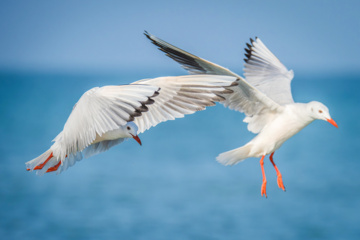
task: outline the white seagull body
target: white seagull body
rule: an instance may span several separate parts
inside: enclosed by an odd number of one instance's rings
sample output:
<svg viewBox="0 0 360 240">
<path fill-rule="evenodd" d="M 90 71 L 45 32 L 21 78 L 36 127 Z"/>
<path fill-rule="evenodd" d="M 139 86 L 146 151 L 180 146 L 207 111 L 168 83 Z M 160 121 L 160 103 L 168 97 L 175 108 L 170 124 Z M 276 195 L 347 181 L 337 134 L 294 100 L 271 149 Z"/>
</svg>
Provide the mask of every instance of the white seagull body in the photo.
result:
<svg viewBox="0 0 360 240">
<path fill-rule="evenodd" d="M 338 126 L 330 116 L 328 108 L 320 102 L 299 103 L 295 103 L 292 97 L 291 90 L 291 82 L 294 75 L 292 70 L 288 70 L 262 42 L 258 37 L 255 41 L 251 39 L 251 44 L 247 44 L 244 73 L 246 80 L 236 74 L 225 68 L 189 53 L 166 42 L 146 32 L 145 33 L 146 37 L 155 45 L 168 56 L 179 63 L 192 74 L 213 74 L 234 76 L 238 78 L 237 82 L 238 86 L 233 87 L 234 92 L 226 96 L 226 100 L 222 101 L 224 105 L 232 109 L 245 113 L 246 116 L 244 122 L 248 123 L 248 130 L 257 134 L 252 140 L 242 147 L 220 154 L 216 159 L 221 163 L 225 165 L 233 165 L 249 157 L 261 157 L 260 161 L 263 177 L 263 181 L 261 189 L 261 194 L 266 196 L 266 178 L 263 163 L 265 155 L 270 154 L 270 159 L 277 173 L 278 179 L 277 178 L 278 186 L 285 191 L 281 174 L 273 160 L 273 154 L 284 142 L 316 119 L 324 120 L 329 122 L 336 127 Z"/>
<path fill-rule="evenodd" d="M 82 159 L 82 153 L 86 157 L 105 151 L 129 138 L 133 138 L 141 145 L 138 134 L 162 122 L 183 117 L 187 114 L 191 114 L 197 111 L 203 110 L 208 106 L 213 106 L 217 101 L 225 100 L 223 96 L 232 92 L 229 87 L 237 84 L 235 77 L 214 75 L 190 75 L 175 77 L 164 77 L 141 80 L 128 85 L 96 87 L 86 91 L 75 105 L 63 129 L 54 140 L 54 144 L 44 153 L 38 157 L 26 163 L 27 170 L 31 171 L 36 170 L 38 175 L 54 171 L 60 173 Z"/>
</svg>

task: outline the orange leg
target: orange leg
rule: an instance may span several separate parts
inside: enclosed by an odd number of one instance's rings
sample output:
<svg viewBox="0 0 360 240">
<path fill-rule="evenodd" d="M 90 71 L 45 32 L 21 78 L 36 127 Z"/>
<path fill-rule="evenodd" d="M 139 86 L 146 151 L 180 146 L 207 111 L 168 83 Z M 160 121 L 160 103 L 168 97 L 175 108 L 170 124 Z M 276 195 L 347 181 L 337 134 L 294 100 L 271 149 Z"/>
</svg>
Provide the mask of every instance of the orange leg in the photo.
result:
<svg viewBox="0 0 360 240">
<path fill-rule="evenodd" d="M 49 173 L 47 172 L 52 172 L 57 170 L 61 164 L 61 161 L 59 161 L 59 163 L 54 166 L 49 168 L 46 172 Z"/>
<path fill-rule="evenodd" d="M 280 188 L 285 191 L 285 188 L 282 180 L 282 176 L 280 172 L 274 162 L 273 159 L 274 151 L 272 154 L 271 152 L 270 159 L 270 160 L 274 167 L 276 171 L 277 175 L 277 183 L 279 187 Z"/>
<path fill-rule="evenodd" d="M 51 153 L 49 157 L 42 163 L 38 165 L 33 169 L 35 170 L 41 170 L 49 160 L 53 157 L 53 153 Z"/>
<path fill-rule="evenodd" d="M 261 168 L 262 172 L 263 180 L 261 188 L 261 196 L 265 195 L 266 199 L 267 198 L 266 189 L 266 182 L 267 184 L 266 177 L 264 167 L 264 159 L 265 155 L 263 155 L 260 161 Z"/>
</svg>

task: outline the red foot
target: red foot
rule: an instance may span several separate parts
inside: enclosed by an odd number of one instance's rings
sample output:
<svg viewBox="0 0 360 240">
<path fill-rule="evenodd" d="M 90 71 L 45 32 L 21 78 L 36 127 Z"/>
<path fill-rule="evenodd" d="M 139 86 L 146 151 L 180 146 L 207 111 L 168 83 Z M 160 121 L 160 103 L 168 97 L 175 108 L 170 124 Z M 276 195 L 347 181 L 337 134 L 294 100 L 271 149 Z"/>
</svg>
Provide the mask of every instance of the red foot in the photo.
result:
<svg viewBox="0 0 360 240">
<path fill-rule="evenodd" d="M 51 153 L 49 157 L 42 163 L 38 165 L 33 169 L 35 170 L 41 170 L 49 160 L 53 157 L 53 153 Z"/>
<path fill-rule="evenodd" d="M 270 159 L 270 160 L 274 167 L 276 171 L 277 175 L 277 183 L 279 187 L 280 188 L 284 191 L 286 191 L 283 183 L 282 176 L 280 172 L 274 162 L 273 159 L 274 151 L 272 154 L 271 152 Z"/>
<path fill-rule="evenodd" d="M 277 183 L 279 187 L 280 188 L 284 191 L 286 191 L 283 183 L 282 176 L 283 175 L 279 174 L 277 179 Z"/>
<path fill-rule="evenodd" d="M 264 196 L 264 194 L 267 199 L 266 189 L 266 185 L 267 183 L 266 179 L 263 179 L 263 182 L 261 188 L 261 196 Z"/>
<path fill-rule="evenodd" d="M 52 172 L 57 170 L 61 164 L 61 161 L 60 161 L 54 166 L 49 168 L 46 172 L 49 173 L 47 172 Z"/>
<path fill-rule="evenodd" d="M 264 159 L 265 155 L 263 155 L 260 161 L 261 169 L 262 170 L 263 182 L 261 188 L 261 196 L 264 196 L 264 194 L 267 199 L 266 188 L 266 183 L 267 183 L 264 167 Z"/>
</svg>

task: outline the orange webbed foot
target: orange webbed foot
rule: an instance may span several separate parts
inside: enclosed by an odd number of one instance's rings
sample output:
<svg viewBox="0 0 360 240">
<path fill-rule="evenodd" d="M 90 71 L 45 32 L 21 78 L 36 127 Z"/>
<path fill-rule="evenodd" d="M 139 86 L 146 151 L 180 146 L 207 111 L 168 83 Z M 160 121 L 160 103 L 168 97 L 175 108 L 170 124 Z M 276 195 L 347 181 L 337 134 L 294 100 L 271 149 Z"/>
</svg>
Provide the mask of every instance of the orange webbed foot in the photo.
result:
<svg viewBox="0 0 360 240">
<path fill-rule="evenodd" d="M 280 173 L 277 178 L 277 183 L 279 187 L 280 188 L 284 191 L 286 191 L 283 183 L 282 176 Z"/>
<path fill-rule="evenodd" d="M 52 172 L 57 170 L 61 164 L 61 161 L 60 161 L 54 166 L 49 168 L 46 172 L 49 173 L 47 172 Z"/>
<path fill-rule="evenodd" d="M 266 185 L 267 183 L 266 179 L 264 180 L 263 181 L 261 188 L 261 196 L 264 196 L 264 194 L 267 199 L 266 189 Z"/>
<path fill-rule="evenodd" d="M 35 167 L 33 170 L 41 170 L 46 164 L 53 156 L 53 153 L 51 153 L 47 159 L 42 163 L 36 166 Z"/>
<path fill-rule="evenodd" d="M 279 187 L 280 188 L 284 191 L 286 191 L 283 183 L 282 176 L 279 170 L 275 164 L 273 159 L 274 151 L 270 156 L 270 160 L 273 165 L 275 170 L 276 170 L 277 178 L 277 183 Z"/>
</svg>

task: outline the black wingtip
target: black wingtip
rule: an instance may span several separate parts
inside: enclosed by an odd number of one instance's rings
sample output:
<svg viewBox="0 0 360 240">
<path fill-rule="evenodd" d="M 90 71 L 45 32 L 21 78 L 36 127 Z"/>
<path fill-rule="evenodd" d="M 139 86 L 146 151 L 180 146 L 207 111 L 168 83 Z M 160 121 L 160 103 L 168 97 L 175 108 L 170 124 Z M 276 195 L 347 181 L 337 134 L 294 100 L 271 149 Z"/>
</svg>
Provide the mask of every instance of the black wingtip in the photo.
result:
<svg viewBox="0 0 360 240">
<path fill-rule="evenodd" d="M 148 97 L 149 98 L 145 101 L 139 102 L 143 105 L 150 105 L 154 103 L 155 102 L 152 98 Z"/>
<path fill-rule="evenodd" d="M 154 93 L 151 97 L 151 98 L 155 97 L 159 95 L 159 91 L 162 89 L 160 87 L 158 90 L 154 92 Z"/>
<path fill-rule="evenodd" d="M 239 85 L 238 81 L 241 79 L 237 78 L 234 82 L 231 83 L 230 87 L 237 86 Z"/>
<path fill-rule="evenodd" d="M 251 37 L 250 40 L 251 44 L 247 43 L 246 42 L 246 46 L 245 51 L 246 51 L 244 60 L 247 64 L 248 62 L 251 58 L 252 54 L 252 50 L 254 41 Z M 257 37 L 254 38 L 257 39 Z"/>
<path fill-rule="evenodd" d="M 150 34 L 145 30 L 144 29 L 144 34 L 148 39 L 153 40 L 151 38 L 151 34 Z"/>
<path fill-rule="evenodd" d="M 145 105 L 144 104 L 140 105 L 137 109 L 136 107 L 136 111 L 141 112 L 139 113 L 146 112 L 148 111 L 148 107 Z"/>
<path fill-rule="evenodd" d="M 135 118 L 133 118 L 135 117 L 130 115 L 128 119 L 127 118 L 127 122 L 131 122 L 134 121 Z"/>
</svg>

